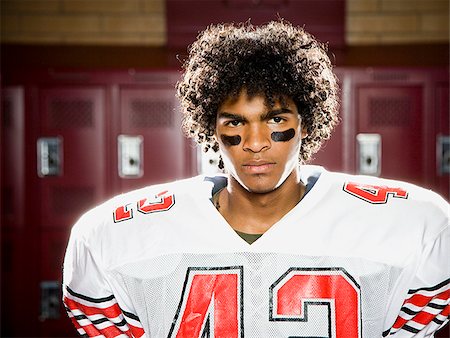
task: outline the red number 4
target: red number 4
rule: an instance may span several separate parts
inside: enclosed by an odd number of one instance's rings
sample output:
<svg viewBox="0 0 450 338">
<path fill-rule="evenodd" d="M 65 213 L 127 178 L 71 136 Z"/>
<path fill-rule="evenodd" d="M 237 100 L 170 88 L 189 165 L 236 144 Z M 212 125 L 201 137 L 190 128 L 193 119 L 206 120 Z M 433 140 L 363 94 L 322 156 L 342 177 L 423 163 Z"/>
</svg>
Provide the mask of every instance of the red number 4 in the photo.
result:
<svg viewBox="0 0 450 338">
<path fill-rule="evenodd" d="M 136 204 L 136 208 L 138 212 L 145 214 L 149 214 L 157 212 L 166 211 L 170 209 L 175 203 L 175 198 L 173 194 L 168 194 L 168 191 L 164 191 L 151 198 L 146 198 L 139 200 Z M 113 213 L 113 219 L 115 223 L 132 219 L 133 217 L 133 204 L 126 204 L 115 209 Z"/>
<path fill-rule="evenodd" d="M 352 182 L 348 182 L 344 184 L 343 190 L 348 193 L 365 201 L 374 204 L 383 204 L 387 203 L 390 195 L 396 198 L 401 198 L 405 199 L 408 198 L 408 192 L 402 188 L 398 188 L 385 186 L 370 185 L 366 184 Z"/>
</svg>

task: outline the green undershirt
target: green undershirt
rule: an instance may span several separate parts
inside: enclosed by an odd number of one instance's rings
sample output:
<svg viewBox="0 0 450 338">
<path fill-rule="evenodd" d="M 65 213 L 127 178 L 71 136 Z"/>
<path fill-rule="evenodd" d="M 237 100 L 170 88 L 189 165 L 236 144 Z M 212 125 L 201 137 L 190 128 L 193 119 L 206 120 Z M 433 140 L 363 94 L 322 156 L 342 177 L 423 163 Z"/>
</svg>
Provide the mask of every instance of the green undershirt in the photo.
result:
<svg viewBox="0 0 450 338">
<path fill-rule="evenodd" d="M 263 235 L 261 234 L 251 234 L 245 233 L 235 230 L 234 230 L 237 234 L 249 244 L 251 244 L 261 237 Z"/>
</svg>

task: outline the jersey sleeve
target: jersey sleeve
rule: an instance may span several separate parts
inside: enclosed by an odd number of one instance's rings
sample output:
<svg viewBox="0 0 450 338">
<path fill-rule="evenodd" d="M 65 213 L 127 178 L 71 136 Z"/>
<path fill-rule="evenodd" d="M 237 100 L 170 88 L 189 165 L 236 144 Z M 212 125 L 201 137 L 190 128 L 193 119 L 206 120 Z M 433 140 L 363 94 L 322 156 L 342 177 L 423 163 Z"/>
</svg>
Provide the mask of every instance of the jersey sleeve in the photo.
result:
<svg viewBox="0 0 450 338">
<path fill-rule="evenodd" d="M 147 337 L 137 315 L 133 313 L 132 309 L 125 309 L 123 304 L 119 305 L 120 298 L 115 295 L 107 280 L 105 273 L 78 231 L 74 226 L 66 252 L 63 271 L 63 302 L 69 317 L 80 335 L 84 337 Z"/>
<path fill-rule="evenodd" d="M 424 247 L 417 264 L 413 267 L 412 271 L 406 274 L 413 277 L 401 278 L 402 282 L 395 289 L 386 320 L 387 329 L 383 333 L 383 337 L 408 338 L 434 337 L 434 333 L 444 326 L 448 323 L 450 310 L 449 300 L 450 296 L 450 266 L 449 262 L 450 242 L 450 231 L 448 223 L 437 238 L 429 244 Z"/>
</svg>

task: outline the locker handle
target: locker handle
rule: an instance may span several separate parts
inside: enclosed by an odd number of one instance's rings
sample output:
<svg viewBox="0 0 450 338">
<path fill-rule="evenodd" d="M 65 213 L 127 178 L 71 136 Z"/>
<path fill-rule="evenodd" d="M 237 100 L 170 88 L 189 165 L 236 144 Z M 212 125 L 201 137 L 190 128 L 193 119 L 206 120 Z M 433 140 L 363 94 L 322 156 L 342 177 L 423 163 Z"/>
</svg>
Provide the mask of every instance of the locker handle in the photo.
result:
<svg viewBox="0 0 450 338">
<path fill-rule="evenodd" d="M 127 135 L 118 135 L 118 173 L 120 177 L 125 178 L 138 178 L 143 176 L 144 169 L 143 168 L 143 137 L 140 135 L 135 136 Z"/>
<path fill-rule="evenodd" d="M 39 177 L 58 176 L 62 176 L 63 152 L 63 139 L 60 135 L 56 137 L 42 137 L 37 140 L 37 153 L 38 175 Z"/>
<path fill-rule="evenodd" d="M 357 135 L 358 155 L 357 163 L 358 165 L 358 174 L 366 175 L 379 176 L 381 172 L 381 135 L 379 134 L 361 133 Z"/>
<path fill-rule="evenodd" d="M 61 286 L 58 281 L 43 281 L 40 283 L 41 295 L 41 301 L 40 305 L 41 309 L 39 318 L 41 322 L 49 319 L 60 319 L 60 299 L 61 297 L 60 292 Z"/>
<path fill-rule="evenodd" d="M 437 159 L 438 174 L 441 175 L 445 175 L 450 173 L 450 136 L 446 135 L 439 135 L 437 138 L 436 151 L 437 155 L 436 159 Z"/>
</svg>

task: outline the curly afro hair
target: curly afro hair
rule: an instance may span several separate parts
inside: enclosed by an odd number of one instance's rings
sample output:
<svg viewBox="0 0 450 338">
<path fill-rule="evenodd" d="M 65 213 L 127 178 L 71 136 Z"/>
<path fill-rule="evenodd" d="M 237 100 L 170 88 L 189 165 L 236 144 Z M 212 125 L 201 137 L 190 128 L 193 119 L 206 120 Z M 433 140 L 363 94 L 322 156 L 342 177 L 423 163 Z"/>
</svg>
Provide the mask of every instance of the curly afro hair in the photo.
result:
<svg viewBox="0 0 450 338">
<path fill-rule="evenodd" d="M 283 97 L 290 97 L 297 106 L 303 125 L 307 129 L 308 135 L 302 142 L 299 158 L 300 163 L 307 162 L 315 152 L 319 150 L 323 141 L 329 138 L 332 130 L 338 120 L 338 84 L 325 46 L 304 30 L 280 19 L 261 26 L 255 26 L 249 23 L 212 25 L 200 33 L 196 41 L 190 46 L 188 58 L 183 66 L 184 71 L 181 79 L 176 86 L 183 112 L 183 128 L 186 134 L 204 146 L 205 151 L 211 148 L 218 152 L 218 144 L 214 134 L 218 108 L 226 99 L 237 97 L 244 87 L 248 96 L 259 95 L 265 96 L 267 107 L 272 107 L 278 99 L 283 105 Z"/>
</svg>

